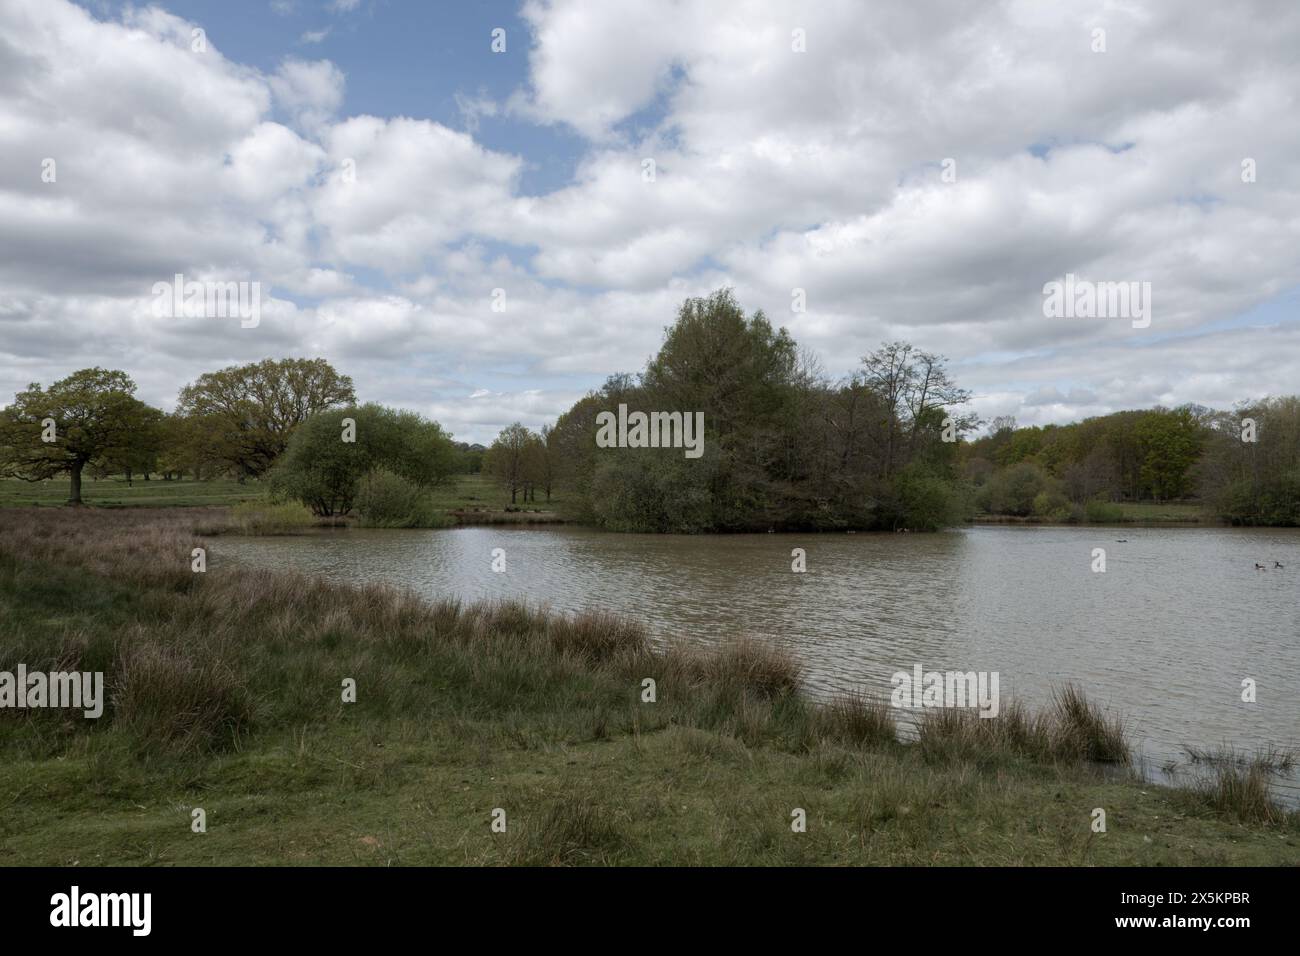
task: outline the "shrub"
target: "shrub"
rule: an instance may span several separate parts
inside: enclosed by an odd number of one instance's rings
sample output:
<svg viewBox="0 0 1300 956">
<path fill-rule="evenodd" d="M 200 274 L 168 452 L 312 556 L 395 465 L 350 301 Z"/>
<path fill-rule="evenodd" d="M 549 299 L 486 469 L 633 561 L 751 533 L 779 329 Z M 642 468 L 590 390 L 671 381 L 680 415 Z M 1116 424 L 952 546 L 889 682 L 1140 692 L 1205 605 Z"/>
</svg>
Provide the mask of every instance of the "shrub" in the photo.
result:
<svg viewBox="0 0 1300 956">
<path fill-rule="evenodd" d="M 388 528 L 422 528 L 445 527 L 455 523 L 449 515 L 439 512 L 426 491 L 407 479 L 383 468 L 370 470 L 360 481 L 354 505 L 361 518 L 360 524 L 367 527 Z"/>
<path fill-rule="evenodd" d="M 421 488 L 434 486 L 450 475 L 455 463 L 455 449 L 442 427 L 413 413 L 370 404 L 359 407 L 333 410 L 316 414 L 299 426 L 269 477 L 275 494 L 303 502 L 318 516 L 346 515 L 354 508 L 362 479 L 376 467 L 388 470 Z M 345 418 L 353 421 L 352 441 L 343 441 Z"/>
</svg>

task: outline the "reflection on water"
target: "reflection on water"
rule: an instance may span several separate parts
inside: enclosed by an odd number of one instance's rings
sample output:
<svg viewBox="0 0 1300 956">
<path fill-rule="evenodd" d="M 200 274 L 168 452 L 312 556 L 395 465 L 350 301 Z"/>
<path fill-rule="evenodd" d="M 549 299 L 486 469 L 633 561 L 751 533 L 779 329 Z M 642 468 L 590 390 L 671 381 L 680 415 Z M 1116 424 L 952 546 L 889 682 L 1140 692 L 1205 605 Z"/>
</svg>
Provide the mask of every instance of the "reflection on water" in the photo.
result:
<svg viewBox="0 0 1300 956">
<path fill-rule="evenodd" d="M 1182 745 L 1295 748 L 1300 736 L 1300 532 L 1290 530 L 1010 527 L 978 527 L 932 535 L 794 535 L 700 536 L 617 535 L 575 528 L 464 528 L 434 531 L 341 531 L 295 537 L 218 539 L 213 558 L 298 569 L 351 582 L 385 581 L 429 594 L 467 599 L 518 597 L 566 611 L 602 607 L 645 621 L 658 632 L 710 643 L 744 632 L 786 644 L 802 659 L 809 691 L 822 695 L 852 688 L 888 694 L 890 674 L 921 664 L 926 670 L 999 671 L 1002 696 L 1041 704 L 1053 684 L 1076 680 L 1094 698 L 1128 717 L 1153 773 L 1171 759 L 1186 763 Z M 807 574 L 791 573 L 792 548 L 807 550 Z M 492 551 L 499 546 L 506 551 L 507 572 L 491 572 Z M 1107 573 L 1091 571 L 1094 547 L 1106 548 Z M 1244 678 L 1257 681 L 1257 703 L 1240 701 Z M 1288 799 L 1300 795 L 1295 777 L 1281 785 Z M 1284 570 L 1255 571 L 1256 561 L 1271 568 L 1277 560 Z"/>
</svg>

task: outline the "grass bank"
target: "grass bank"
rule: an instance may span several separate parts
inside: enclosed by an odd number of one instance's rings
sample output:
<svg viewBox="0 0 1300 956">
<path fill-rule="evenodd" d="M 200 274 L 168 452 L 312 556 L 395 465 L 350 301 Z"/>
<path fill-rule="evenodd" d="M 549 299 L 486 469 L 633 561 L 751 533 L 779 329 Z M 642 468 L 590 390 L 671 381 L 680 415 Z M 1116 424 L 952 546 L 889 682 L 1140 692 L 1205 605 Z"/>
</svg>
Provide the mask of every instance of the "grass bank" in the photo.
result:
<svg viewBox="0 0 1300 956">
<path fill-rule="evenodd" d="M 1121 769 L 1129 755 L 1121 726 L 1069 689 L 1043 714 L 1004 704 L 1004 717 L 984 721 L 948 712 L 924 724 L 914 743 L 899 742 L 889 709 L 856 697 L 817 707 L 800 694 L 798 668 L 777 650 L 744 641 L 711 653 L 654 645 L 638 626 L 597 613 L 565 618 L 525 606 L 428 602 L 396 590 L 244 569 L 220 560 L 220 539 L 204 540 L 193 529 L 223 516 L 206 510 L 0 510 L 0 669 L 103 670 L 111 702 L 98 722 L 60 711 L 0 711 L 0 859 L 21 864 L 971 864 L 1293 864 L 1300 853 L 1300 821 L 1259 800 L 1247 769 L 1224 762 L 1224 783 L 1200 792 L 1158 788 L 1095 765 L 1097 758 Z M 211 548 L 207 573 L 189 569 L 194 547 Z M 1106 809 L 1107 833 L 1092 832 L 1093 810 Z M 206 812 L 207 833 L 191 832 L 193 809 Z M 794 809 L 807 812 L 807 832 L 790 829 Z M 506 811 L 506 833 L 490 828 L 495 808 Z M 356 703 L 342 701 L 345 680 L 356 681 Z M 655 702 L 643 702 L 646 678 L 655 680 Z"/>
</svg>

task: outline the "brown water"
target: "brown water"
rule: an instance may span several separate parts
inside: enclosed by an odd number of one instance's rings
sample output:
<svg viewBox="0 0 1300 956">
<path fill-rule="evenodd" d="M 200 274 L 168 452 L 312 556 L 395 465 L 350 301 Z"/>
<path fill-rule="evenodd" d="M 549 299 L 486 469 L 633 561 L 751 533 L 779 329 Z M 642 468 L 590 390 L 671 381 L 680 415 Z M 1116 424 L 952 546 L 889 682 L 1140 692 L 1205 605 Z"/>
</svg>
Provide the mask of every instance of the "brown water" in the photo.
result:
<svg viewBox="0 0 1300 956">
<path fill-rule="evenodd" d="M 998 671 L 1002 696 L 1041 705 L 1054 685 L 1075 680 L 1093 698 L 1125 716 L 1140 744 L 1149 776 L 1161 777 L 1168 762 L 1189 766 L 1184 747 L 1295 748 L 1300 742 L 1300 530 L 1101 528 L 991 526 L 927 535 L 795 535 L 697 536 L 619 535 L 574 528 L 463 528 L 433 531 L 341 531 L 293 537 L 219 539 L 213 555 L 263 566 L 287 567 L 354 583 L 380 581 L 467 600 L 518 597 L 566 611 L 602 607 L 644 621 L 658 633 L 709 643 L 744 632 L 784 644 L 801 658 L 809 691 L 820 696 L 854 688 L 888 695 L 895 671 Z M 1296 773 L 1278 781 L 1280 793 L 1289 803 L 1300 797 Z M 791 549 L 806 549 L 807 573 L 791 572 Z M 1240 700 L 1244 677 L 1257 681 L 1257 702 Z M 1106 549 L 1106 573 L 1092 572 L 1094 547 Z M 494 548 L 505 551 L 506 572 L 492 572 Z"/>
</svg>

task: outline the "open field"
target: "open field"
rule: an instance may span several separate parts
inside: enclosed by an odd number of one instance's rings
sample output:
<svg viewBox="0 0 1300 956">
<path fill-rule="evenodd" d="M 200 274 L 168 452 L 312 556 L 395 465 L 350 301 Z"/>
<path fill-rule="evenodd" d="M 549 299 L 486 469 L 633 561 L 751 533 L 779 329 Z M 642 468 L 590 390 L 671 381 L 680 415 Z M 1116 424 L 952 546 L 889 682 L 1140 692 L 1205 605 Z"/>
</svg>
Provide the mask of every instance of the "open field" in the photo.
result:
<svg viewBox="0 0 1300 956">
<path fill-rule="evenodd" d="M 229 506 L 240 502 L 269 500 L 266 487 L 253 480 L 242 484 L 232 479 L 162 481 L 156 478 L 147 482 L 137 478 L 131 486 L 119 477 L 95 481 L 88 478 L 83 482 L 83 498 L 86 506 L 110 508 L 135 507 L 206 507 Z M 461 512 L 468 523 L 527 523 L 554 520 L 563 515 L 565 499 L 563 493 L 555 493 L 548 504 L 543 493 L 539 493 L 537 502 L 517 502 L 518 512 L 505 512 L 510 505 L 510 493 L 499 483 L 483 475 L 457 475 L 430 492 L 438 510 Z M 40 482 L 28 482 L 17 479 L 0 479 L 0 507 L 51 507 L 65 505 L 70 485 L 66 477 Z"/>
<path fill-rule="evenodd" d="M 88 477 L 83 480 L 82 493 L 84 505 L 98 507 L 159 507 L 182 506 L 187 507 L 231 505 L 241 501 L 257 500 L 265 497 L 265 490 L 253 481 L 243 484 L 231 479 L 196 481 L 190 479 L 166 481 L 157 478 L 147 481 L 138 478 L 130 485 L 119 477 L 94 480 Z M 45 481 L 29 482 L 17 479 L 0 479 L 0 507 L 34 507 L 61 506 L 66 504 L 69 492 L 69 479 L 65 476 Z"/>
<path fill-rule="evenodd" d="M 1118 506 L 1122 509 L 1124 521 L 1143 522 L 1194 523 L 1217 523 L 1217 519 L 1199 504 L 1177 503 L 1126 502 Z"/>
<path fill-rule="evenodd" d="M 897 741 L 889 709 L 850 700 L 825 709 L 799 694 L 797 668 L 779 652 L 746 642 L 712 653 L 651 646 L 640 627 L 596 614 L 567 619 L 516 605 L 430 604 L 400 592 L 227 566 L 191 573 L 190 549 L 222 545 L 195 537 L 193 526 L 222 517 L 213 510 L 8 510 L 0 511 L 0 668 L 103 670 L 111 701 L 98 722 L 55 711 L 0 711 L 0 856 L 21 864 L 523 863 L 870 864 L 1288 864 L 1300 856 L 1300 821 L 1260 800 L 1259 777 L 1227 769 L 1221 785 L 1206 793 L 1153 787 L 1128 776 L 1114 724 L 1074 696 L 1040 718 L 1009 707 L 1004 719 L 970 722 L 945 712 L 912 744 Z M 507 832 L 490 831 L 493 808 L 506 810 Z M 807 811 L 807 833 L 791 832 L 793 809 Z M 194 807 L 207 814 L 207 833 L 190 832 Z M 1091 814 L 1106 809 L 1107 833 L 1092 833 Z M 658 682 L 655 703 L 640 699 L 647 676 Z M 356 703 L 341 702 L 340 686 L 355 679 Z M 1105 773 L 1090 758 L 1110 760 Z"/>
</svg>

